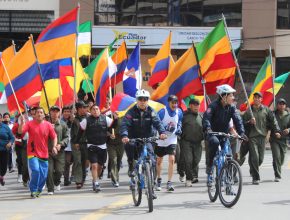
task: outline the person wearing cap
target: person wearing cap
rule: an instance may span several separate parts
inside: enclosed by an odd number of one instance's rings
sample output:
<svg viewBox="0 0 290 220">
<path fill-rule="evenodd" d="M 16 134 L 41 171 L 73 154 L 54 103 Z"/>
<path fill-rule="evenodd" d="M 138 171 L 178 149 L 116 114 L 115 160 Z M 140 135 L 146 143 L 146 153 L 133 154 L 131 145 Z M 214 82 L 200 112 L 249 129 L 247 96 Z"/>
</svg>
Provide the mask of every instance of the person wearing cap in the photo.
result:
<svg viewBox="0 0 290 220">
<path fill-rule="evenodd" d="M 199 112 L 200 103 L 198 99 L 191 99 L 189 102 L 189 108 L 184 112 L 182 122 L 181 148 L 181 153 L 185 163 L 185 168 L 186 182 L 184 186 L 191 187 L 193 183 L 198 183 L 198 178 L 199 164 L 201 159 L 202 153 L 202 147 L 201 143 L 204 138 L 202 123 L 202 116 Z"/>
<path fill-rule="evenodd" d="M 252 183 L 255 185 L 259 185 L 260 180 L 259 167 L 263 162 L 264 158 L 265 146 L 266 137 L 269 130 L 272 130 L 276 138 L 279 139 L 280 137 L 279 131 L 280 129 L 276 119 L 272 111 L 267 107 L 262 104 L 263 96 L 261 92 L 255 92 L 253 95 L 253 103 L 251 106 L 253 117 L 252 116 L 249 108 L 243 116 L 243 122 L 246 128 L 247 128 L 247 132 L 249 139 L 248 145 L 249 149 L 249 159 L 250 173 L 252 177 Z M 241 159 L 239 160 L 243 160 L 244 155 L 240 155 Z"/>
<path fill-rule="evenodd" d="M 80 122 L 86 117 L 87 111 L 87 105 L 82 101 L 80 101 L 75 104 L 76 109 L 76 113 L 71 129 L 71 137 L 72 153 L 74 161 L 73 160 L 73 165 L 72 169 L 74 174 L 76 184 L 76 188 L 78 189 L 82 188 L 86 177 L 86 163 L 88 156 L 87 152 L 86 139 L 84 132 L 81 131 L 80 126 Z"/>
<path fill-rule="evenodd" d="M 46 183 L 47 185 L 48 195 L 53 195 L 54 193 L 54 188 L 55 188 L 59 191 L 60 189 L 61 177 L 64 171 L 65 161 L 65 155 L 64 150 L 66 147 L 68 143 L 69 137 L 69 131 L 67 125 L 62 121 L 60 121 L 60 108 L 57 106 L 52 106 L 49 111 L 50 115 L 51 123 L 53 125 L 55 132 L 57 136 L 57 143 L 56 148 L 58 152 L 56 153 L 58 154 L 53 154 L 52 150 L 53 146 L 52 142 L 50 141 L 48 145 L 49 149 L 49 153 L 48 164 L 49 164 L 48 171 L 48 175 Z"/>
<path fill-rule="evenodd" d="M 271 131 L 270 140 L 269 139 L 272 153 L 273 161 L 273 166 L 275 178 L 274 180 L 275 182 L 279 182 L 281 178 L 281 168 L 284 162 L 287 151 L 288 146 L 287 144 L 287 140 L 289 140 L 290 122 L 290 113 L 286 110 L 286 106 L 287 104 L 285 99 L 281 98 L 279 98 L 277 102 L 276 110 L 274 112 L 277 121 L 280 128 L 280 130 L 281 138 L 279 139 L 275 136 L 274 131 Z"/>
<path fill-rule="evenodd" d="M 223 85 L 217 86 L 217 92 L 218 98 L 209 105 L 205 113 L 204 112 L 202 123 L 204 132 L 206 132 L 206 139 L 208 143 L 208 162 L 206 171 L 208 175 L 207 185 L 210 187 L 212 183 L 212 172 L 211 168 L 213 164 L 214 155 L 215 156 L 219 146 L 223 146 L 223 143 L 228 140 L 221 137 L 218 137 L 210 134 L 210 132 L 221 132 L 228 133 L 230 129 L 230 122 L 232 118 L 233 122 L 238 134 L 246 139 L 244 125 L 239 113 L 234 104 L 233 106 L 234 100 L 234 93 L 237 91 L 229 85 L 225 84 Z"/>
<path fill-rule="evenodd" d="M 165 140 L 157 140 L 157 145 L 155 148 L 155 153 L 157 156 L 157 183 L 155 187 L 157 191 L 161 191 L 161 185 L 162 183 L 161 174 L 163 158 L 164 156 L 168 155 L 168 172 L 167 191 L 171 192 L 175 191 L 172 183 L 172 179 L 174 167 L 175 158 L 177 143 L 177 136 L 181 135 L 182 119 L 182 111 L 178 107 L 178 97 L 174 95 L 168 95 L 168 102 L 165 108 L 161 109 L 158 113 L 158 115 L 162 123 L 165 128 L 167 137 Z"/>
<path fill-rule="evenodd" d="M 165 129 L 158 116 L 154 109 L 148 105 L 149 97 L 150 99 L 150 94 L 148 91 L 141 89 L 136 92 L 136 97 L 137 103 L 133 107 L 129 109 L 123 118 L 120 128 L 120 132 L 122 139 L 122 141 L 125 145 L 125 151 L 127 155 L 128 161 L 128 176 L 131 177 L 135 176 L 134 169 L 134 165 L 133 163 L 135 158 L 137 160 L 139 155 L 137 155 L 135 150 L 136 146 L 128 142 L 130 138 L 147 138 L 155 136 L 157 130 L 159 134 L 160 139 L 166 139 Z M 151 156 L 154 153 L 152 144 L 148 143 L 148 150 Z M 154 163 L 154 159 L 152 156 L 151 158 Z"/>
</svg>

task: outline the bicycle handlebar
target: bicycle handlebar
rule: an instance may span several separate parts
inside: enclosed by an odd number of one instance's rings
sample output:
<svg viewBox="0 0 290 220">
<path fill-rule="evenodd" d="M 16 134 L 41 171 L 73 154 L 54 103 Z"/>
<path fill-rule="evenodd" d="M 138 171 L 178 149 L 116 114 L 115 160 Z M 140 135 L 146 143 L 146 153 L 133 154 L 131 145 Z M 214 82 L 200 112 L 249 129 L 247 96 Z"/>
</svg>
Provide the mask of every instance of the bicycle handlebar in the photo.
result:
<svg viewBox="0 0 290 220">
<path fill-rule="evenodd" d="M 237 139 L 241 140 L 246 141 L 246 139 L 238 135 L 237 136 L 235 135 L 230 134 L 222 132 L 209 132 L 208 134 L 216 136 L 221 136 L 233 139 Z"/>
</svg>

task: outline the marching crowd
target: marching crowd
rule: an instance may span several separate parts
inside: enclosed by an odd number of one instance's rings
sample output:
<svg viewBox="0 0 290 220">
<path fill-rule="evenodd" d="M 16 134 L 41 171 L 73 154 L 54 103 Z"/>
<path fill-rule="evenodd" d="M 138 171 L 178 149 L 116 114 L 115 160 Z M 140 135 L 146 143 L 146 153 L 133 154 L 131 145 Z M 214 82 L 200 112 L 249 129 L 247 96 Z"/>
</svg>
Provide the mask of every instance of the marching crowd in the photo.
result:
<svg viewBox="0 0 290 220">
<path fill-rule="evenodd" d="M 0 185 L 5 186 L 5 176 L 8 169 L 12 169 L 12 151 L 15 150 L 18 175 L 17 181 L 30 189 L 32 199 L 38 197 L 46 187 L 48 195 L 53 195 L 55 190 L 60 190 L 62 177 L 64 186 L 68 186 L 75 182 L 77 190 L 82 188 L 90 170 L 93 179 L 92 187 L 95 192 L 99 192 L 101 188 L 99 181 L 103 176 L 106 167 L 108 171 L 108 175 L 114 187 L 119 187 L 119 171 L 122 165 L 123 154 L 126 152 L 128 163 L 128 176 L 134 176 L 134 161 L 139 157 L 135 146 L 129 140 L 133 138 L 141 138 L 159 136 L 159 140 L 148 147 L 149 151 L 156 166 L 155 190 L 162 191 L 162 182 L 161 175 L 163 159 L 168 154 L 168 169 L 166 189 L 171 192 L 175 190 L 172 178 L 174 171 L 174 166 L 176 162 L 180 181 L 184 183 L 186 187 L 190 187 L 199 181 L 199 165 L 202 154 L 202 144 L 205 140 L 206 158 L 206 171 L 209 177 L 211 176 L 211 166 L 218 147 L 226 139 L 220 139 L 215 136 L 210 135 L 211 131 L 223 132 L 241 136 L 244 140 L 239 149 L 235 148 L 236 144 L 232 143 L 233 156 L 242 166 L 247 154 L 253 183 L 258 186 L 260 179 L 259 167 L 263 162 L 266 140 L 268 133 L 273 158 L 274 180 L 278 183 L 281 179 L 281 168 L 284 162 L 289 140 L 290 120 L 290 114 L 287 110 L 286 100 L 282 98 L 277 100 L 276 110 L 272 111 L 262 104 L 263 94 L 255 92 L 253 105 L 242 115 L 234 105 L 234 89 L 228 85 L 217 86 L 217 99 L 210 104 L 204 114 L 199 112 L 200 102 L 196 99 L 191 99 L 187 110 L 183 112 L 178 108 L 179 104 L 178 98 L 174 95 L 168 95 L 168 102 L 164 108 L 157 112 L 147 104 L 150 97 L 149 91 L 138 90 L 136 94 L 136 103 L 122 118 L 118 117 L 118 112 L 110 112 L 110 102 L 108 98 L 105 109 L 101 109 L 91 101 L 78 101 L 75 105 L 75 110 L 70 106 L 66 106 L 61 109 L 57 106 L 52 106 L 49 110 L 49 117 L 45 115 L 44 109 L 40 107 L 32 107 L 14 119 L 14 123 L 10 123 L 10 113 L 0 114 Z M 210 187 L 210 177 L 207 183 Z"/>
</svg>

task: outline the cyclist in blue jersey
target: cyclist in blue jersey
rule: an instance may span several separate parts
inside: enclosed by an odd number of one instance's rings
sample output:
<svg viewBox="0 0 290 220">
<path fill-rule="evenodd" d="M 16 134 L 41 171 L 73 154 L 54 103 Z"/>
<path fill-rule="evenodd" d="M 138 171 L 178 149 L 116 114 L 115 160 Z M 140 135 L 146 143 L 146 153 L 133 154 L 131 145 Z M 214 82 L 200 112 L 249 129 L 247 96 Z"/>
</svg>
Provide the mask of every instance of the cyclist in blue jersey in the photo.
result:
<svg viewBox="0 0 290 220">
<path fill-rule="evenodd" d="M 207 168 L 207 174 L 211 176 L 211 169 L 213 162 L 214 157 L 218 149 L 219 145 L 223 146 L 223 142 L 226 141 L 224 138 L 220 138 L 216 136 L 210 135 L 207 133 L 212 132 L 221 132 L 228 133 L 230 128 L 230 120 L 232 119 L 236 129 L 239 135 L 244 139 L 248 139 L 245 134 L 245 131 L 242 120 L 239 113 L 234 105 L 233 106 L 234 100 L 234 93 L 237 91 L 230 86 L 226 84 L 223 85 L 217 86 L 217 92 L 218 98 L 209 105 L 204 115 L 202 123 L 203 124 L 203 128 L 206 134 L 206 140 L 208 141 L 209 157 Z"/>
</svg>

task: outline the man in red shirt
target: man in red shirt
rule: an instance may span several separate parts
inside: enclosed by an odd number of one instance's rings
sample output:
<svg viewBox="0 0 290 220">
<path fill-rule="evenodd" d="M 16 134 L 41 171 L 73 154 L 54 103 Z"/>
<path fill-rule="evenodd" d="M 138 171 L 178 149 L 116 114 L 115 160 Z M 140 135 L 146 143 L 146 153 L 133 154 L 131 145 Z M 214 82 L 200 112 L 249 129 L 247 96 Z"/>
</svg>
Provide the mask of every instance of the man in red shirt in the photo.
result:
<svg viewBox="0 0 290 220">
<path fill-rule="evenodd" d="M 48 156 L 49 158 L 48 149 L 48 145 L 49 137 L 53 142 L 53 146 L 54 146 L 52 150 L 54 154 L 57 154 L 57 137 L 52 124 L 44 120 L 45 116 L 43 108 L 37 107 L 35 116 L 33 120 L 25 123 L 24 118 L 20 116 L 20 122 L 18 130 L 19 134 L 28 132 L 29 136 L 27 148 L 28 166 L 29 171 L 30 175 L 30 182 L 29 186 L 31 193 L 32 198 L 38 197 L 41 192 L 43 187 L 45 184 L 48 172 Z"/>
</svg>

